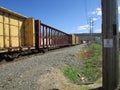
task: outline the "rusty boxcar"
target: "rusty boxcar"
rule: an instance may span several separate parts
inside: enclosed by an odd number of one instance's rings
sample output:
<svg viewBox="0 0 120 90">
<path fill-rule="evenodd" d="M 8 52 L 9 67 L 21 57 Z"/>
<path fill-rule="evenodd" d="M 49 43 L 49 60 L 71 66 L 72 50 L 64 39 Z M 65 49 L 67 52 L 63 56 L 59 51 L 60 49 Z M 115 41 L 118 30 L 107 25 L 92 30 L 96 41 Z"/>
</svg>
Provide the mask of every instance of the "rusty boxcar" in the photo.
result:
<svg viewBox="0 0 120 90">
<path fill-rule="evenodd" d="M 38 20 L 35 21 L 35 25 L 36 39 L 36 48 L 39 49 L 48 49 L 55 48 L 63 46 L 66 46 L 70 44 L 69 39 L 69 34 L 66 33 L 59 30 L 55 28 L 50 26 L 43 23 Z"/>
</svg>

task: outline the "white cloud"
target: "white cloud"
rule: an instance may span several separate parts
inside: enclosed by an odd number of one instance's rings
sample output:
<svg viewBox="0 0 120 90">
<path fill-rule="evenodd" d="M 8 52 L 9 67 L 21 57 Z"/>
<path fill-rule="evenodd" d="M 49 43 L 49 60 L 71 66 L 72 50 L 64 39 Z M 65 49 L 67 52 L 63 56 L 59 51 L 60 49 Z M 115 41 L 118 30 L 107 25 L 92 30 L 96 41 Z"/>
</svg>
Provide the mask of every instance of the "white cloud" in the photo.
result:
<svg viewBox="0 0 120 90">
<path fill-rule="evenodd" d="M 85 25 L 81 26 L 78 26 L 78 30 L 87 30 L 89 27 L 89 25 Z"/>
<path fill-rule="evenodd" d="M 93 18 L 93 21 L 97 21 L 99 19 L 97 18 Z"/>
<path fill-rule="evenodd" d="M 80 33 L 89 33 L 90 32 L 89 29 L 90 31 L 90 26 L 88 25 L 84 25 L 82 26 L 78 26 L 78 30 L 75 32 Z M 102 31 L 102 29 L 100 28 L 97 29 L 93 28 L 93 32 L 96 33 L 101 33 Z"/>
<path fill-rule="evenodd" d="M 89 13 L 91 14 L 101 16 L 102 15 L 102 11 L 101 8 L 96 8 L 96 10 Z"/>
</svg>

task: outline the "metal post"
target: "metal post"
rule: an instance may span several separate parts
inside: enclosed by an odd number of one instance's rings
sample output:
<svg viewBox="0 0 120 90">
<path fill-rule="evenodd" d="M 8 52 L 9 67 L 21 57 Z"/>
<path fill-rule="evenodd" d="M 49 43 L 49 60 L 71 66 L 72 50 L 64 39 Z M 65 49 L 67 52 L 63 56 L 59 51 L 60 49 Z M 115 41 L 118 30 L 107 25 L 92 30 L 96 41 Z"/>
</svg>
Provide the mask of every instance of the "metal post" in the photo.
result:
<svg viewBox="0 0 120 90">
<path fill-rule="evenodd" d="M 90 42 L 92 42 L 92 29 L 91 26 L 92 28 L 91 18 L 90 19 Z"/>
<path fill-rule="evenodd" d="M 93 17 L 91 17 L 90 20 L 90 37 L 92 43 L 93 40 Z"/>
<path fill-rule="evenodd" d="M 93 16 L 91 19 L 91 33 L 92 43 L 93 41 Z"/>
<path fill-rule="evenodd" d="M 102 0 L 102 30 L 103 46 L 103 89 L 106 90 L 119 90 L 115 88 L 118 88 L 119 84 L 119 63 L 118 54 L 119 50 L 118 43 L 119 45 L 118 40 L 119 35 L 118 30 L 118 0 Z"/>
</svg>

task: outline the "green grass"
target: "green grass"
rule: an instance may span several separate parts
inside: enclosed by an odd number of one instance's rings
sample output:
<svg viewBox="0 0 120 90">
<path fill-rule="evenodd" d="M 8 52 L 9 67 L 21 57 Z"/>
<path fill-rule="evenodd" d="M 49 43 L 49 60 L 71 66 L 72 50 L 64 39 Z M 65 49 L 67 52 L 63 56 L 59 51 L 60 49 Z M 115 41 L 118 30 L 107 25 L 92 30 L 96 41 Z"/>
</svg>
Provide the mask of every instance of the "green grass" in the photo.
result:
<svg viewBox="0 0 120 90">
<path fill-rule="evenodd" d="M 84 49 L 88 50 L 88 52 L 91 51 L 93 52 L 93 55 L 85 60 L 84 59 L 84 63 L 83 67 L 82 72 L 81 72 L 88 81 L 95 81 L 101 77 L 102 73 L 101 69 L 102 67 L 102 46 L 99 44 L 94 43 L 92 44 L 88 47 Z"/>
<path fill-rule="evenodd" d="M 78 75 L 79 73 L 77 69 L 75 67 L 71 66 L 66 66 L 68 67 L 65 67 L 64 71 L 64 75 L 69 79 L 70 79 L 71 82 L 75 82 L 79 79 Z"/>
<path fill-rule="evenodd" d="M 102 68 L 101 70 L 102 66 L 102 46 L 99 44 L 94 43 L 90 45 L 85 47 L 81 50 L 81 53 L 86 52 L 88 52 L 90 51 L 94 54 L 92 56 L 84 60 L 78 60 L 78 61 L 83 63 L 81 67 L 81 68 L 76 67 L 78 66 L 69 66 L 69 65 L 65 67 L 63 71 L 65 76 L 69 79 L 70 79 L 70 81 L 74 83 L 78 83 L 82 81 L 82 79 L 83 77 L 85 81 L 89 81 L 94 82 L 98 80 L 100 77 L 101 79 L 102 73 Z"/>
</svg>

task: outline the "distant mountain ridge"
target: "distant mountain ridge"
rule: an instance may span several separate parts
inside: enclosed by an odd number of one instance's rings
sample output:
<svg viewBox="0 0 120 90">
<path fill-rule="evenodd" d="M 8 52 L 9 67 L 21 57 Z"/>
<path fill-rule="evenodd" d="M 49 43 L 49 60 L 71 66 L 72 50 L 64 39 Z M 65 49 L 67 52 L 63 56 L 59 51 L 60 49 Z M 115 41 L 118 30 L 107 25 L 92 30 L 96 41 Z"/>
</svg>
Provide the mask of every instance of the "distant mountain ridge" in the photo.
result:
<svg viewBox="0 0 120 90">
<path fill-rule="evenodd" d="M 100 33 L 93 33 L 92 35 L 89 33 L 80 33 L 78 34 L 78 33 L 74 35 L 80 36 L 78 37 L 82 40 L 90 40 L 92 38 L 90 37 L 95 38 L 97 37 L 102 38 L 102 34 Z"/>
</svg>

